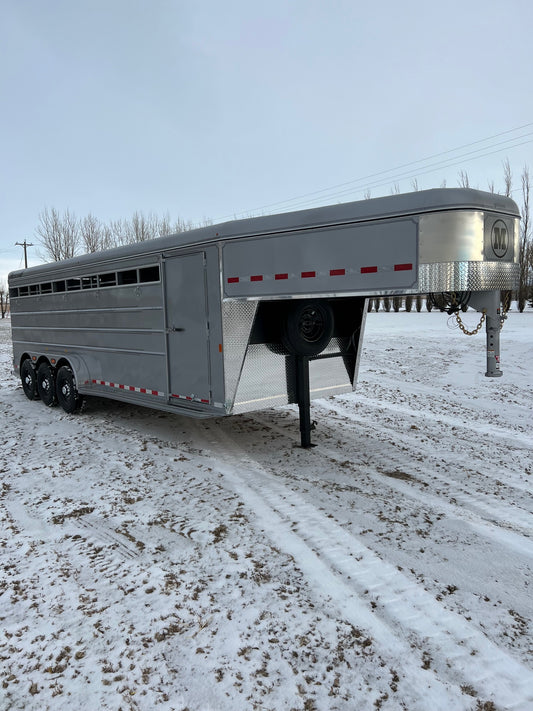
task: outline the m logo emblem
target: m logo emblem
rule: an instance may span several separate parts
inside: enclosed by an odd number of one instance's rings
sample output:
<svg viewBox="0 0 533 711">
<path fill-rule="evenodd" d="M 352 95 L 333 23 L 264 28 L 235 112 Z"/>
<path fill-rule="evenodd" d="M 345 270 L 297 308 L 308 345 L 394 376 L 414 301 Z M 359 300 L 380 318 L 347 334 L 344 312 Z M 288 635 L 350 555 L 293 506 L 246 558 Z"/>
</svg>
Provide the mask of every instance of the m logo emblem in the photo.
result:
<svg viewBox="0 0 533 711">
<path fill-rule="evenodd" d="M 502 220 L 497 220 L 492 227 L 491 242 L 493 253 L 499 258 L 504 257 L 507 252 L 509 244 L 509 239 L 507 227 Z"/>
</svg>

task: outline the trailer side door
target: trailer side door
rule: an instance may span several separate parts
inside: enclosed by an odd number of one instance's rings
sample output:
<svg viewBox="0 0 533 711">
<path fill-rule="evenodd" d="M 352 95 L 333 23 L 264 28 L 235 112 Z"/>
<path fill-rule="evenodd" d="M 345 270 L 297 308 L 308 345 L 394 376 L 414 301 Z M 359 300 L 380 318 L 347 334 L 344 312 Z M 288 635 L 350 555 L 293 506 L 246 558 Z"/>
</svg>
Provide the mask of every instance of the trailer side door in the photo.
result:
<svg viewBox="0 0 533 711">
<path fill-rule="evenodd" d="M 177 404 L 181 401 L 186 400 L 207 404 L 211 402 L 208 318 L 204 251 L 181 256 L 167 257 L 164 261 L 165 287 L 165 310 L 167 341 L 167 361 L 170 401 Z"/>
</svg>

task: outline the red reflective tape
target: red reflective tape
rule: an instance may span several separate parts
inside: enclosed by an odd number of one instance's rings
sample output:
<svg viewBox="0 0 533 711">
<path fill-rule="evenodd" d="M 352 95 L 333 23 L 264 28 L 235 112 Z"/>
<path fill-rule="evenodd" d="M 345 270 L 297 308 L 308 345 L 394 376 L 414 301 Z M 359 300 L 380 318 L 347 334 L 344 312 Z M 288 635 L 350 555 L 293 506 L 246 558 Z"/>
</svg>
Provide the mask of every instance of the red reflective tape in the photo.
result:
<svg viewBox="0 0 533 711">
<path fill-rule="evenodd" d="M 341 276 L 345 275 L 346 271 L 345 269 L 331 269 L 329 273 L 331 277 L 332 276 Z"/>
<path fill-rule="evenodd" d="M 411 263 L 407 263 L 405 264 L 398 264 L 394 265 L 394 271 L 406 271 L 411 270 L 413 269 L 413 265 Z"/>
<path fill-rule="evenodd" d="M 85 381 L 85 385 L 90 383 L 123 390 L 133 392 L 139 392 L 145 394 L 150 394 L 158 396 L 164 396 L 164 393 L 159 391 L 128 385 L 115 383 L 102 380 L 93 379 Z"/>
<path fill-rule="evenodd" d="M 239 277 L 229 277 L 227 281 L 229 282 L 227 283 L 238 283 L 239 281 Z"/>
<path fill-rule="evenodd" d="M 283 280 L 288 279 L 288 273 L 282 273 L 278 274 L 275 274 L 275 280 Z"/>
<path fill-rule="evenodd" d="M 250 277 L 250 281 L 254 282 L 261 281 L 263 280 L 263 276 L 261 275 L 254 275 Z"/>
<path fill-rule="evenodd" d="M 316 277 L 316 272 L 314 271 L 304 271 L 306 272 L 301 272 L 301 278 L 312 278 Z"/>
<path fill-rule="evenodd" d="M 376 266 L 370 266 L 368 267 L 362 267 L 360 270 L 362 274 L 373 273 L 377 273 L 378 269 L 378 267 Z"/>
</svg>

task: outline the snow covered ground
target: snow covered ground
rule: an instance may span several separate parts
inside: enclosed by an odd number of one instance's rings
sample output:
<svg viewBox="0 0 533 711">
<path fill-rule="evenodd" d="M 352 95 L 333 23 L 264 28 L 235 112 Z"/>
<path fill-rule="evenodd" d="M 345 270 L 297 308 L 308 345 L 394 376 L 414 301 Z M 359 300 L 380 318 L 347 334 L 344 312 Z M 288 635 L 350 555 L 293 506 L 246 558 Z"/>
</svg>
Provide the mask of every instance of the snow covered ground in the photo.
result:
<svg viewBox="0 0 533 711">
<path fill-rule="evenodd" d="M 0 488 L 0 708 L 34 710 L 156 709 L 237 711 L 251 709 L 477 711 L 533 709 L 533 564 L 532 511 L 533 313 L 511 314 L 502 332 L 503 379 L 484 378 L 484 334 L 469 338 L 447 327 L 447 316 L 437 313 L 386 313 L 369 314 L 358 389 L 354 394 L 313 402 L 312 417 L 318 422 L 312 451 L 298 448 L 298 417 L 293 406 L 203 423 L 101 399 L 90 399 L 75 417 L 27 400 L 11 369 L 9 320 L 0 322 L 1 483 Z M 469 312 L 464 321 L 476 323 L 476 314 Z"/>
</svg>

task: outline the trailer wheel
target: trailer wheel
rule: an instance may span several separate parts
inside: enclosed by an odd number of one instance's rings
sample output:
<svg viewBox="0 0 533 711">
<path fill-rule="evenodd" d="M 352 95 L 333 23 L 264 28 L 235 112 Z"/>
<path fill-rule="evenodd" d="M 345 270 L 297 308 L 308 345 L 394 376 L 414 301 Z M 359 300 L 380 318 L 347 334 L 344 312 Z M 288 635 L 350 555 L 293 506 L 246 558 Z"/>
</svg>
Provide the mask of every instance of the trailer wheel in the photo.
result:
<svg viewBox="0 0 533 711">
<path fill-rule="evenodd" d="M 77 390 L 72 371 L 69 366 L 62 366 L 58 371 L 56 378 L 56 396 L 59 404 L 66 413 L 73 413 L 80 407 L 82 399 Z"/>
<path fill-rule="evenodd" d="M 30 400 L 35 400 L 40 398 L 37 390 L 37 380 L 35 371 L 31 364 L 31 360 L 27 359 L 22 362 L 20 373 L 21 381 L 23 390 L 26 396 Z"/>
<path fill-rule="evenodd" d="M 327 302 L 313 301 L 294 301 L 289 306 L 284 318 L 282 336 L 282 343 L 289 353 L 297 355 L 310 356 L 316 355 L 323 351 L 330 341 L 334 331 L 334 320 L 332 308 Z"/>
<path fill-rule="evenodd" d="M 39 365 L 37 372 L 37 387 L 38 393 L 41 399 L 46 406 L 51 407 L 57 404 L 53 372 L 49 363 L 44 362 Z"/>
</svg>

